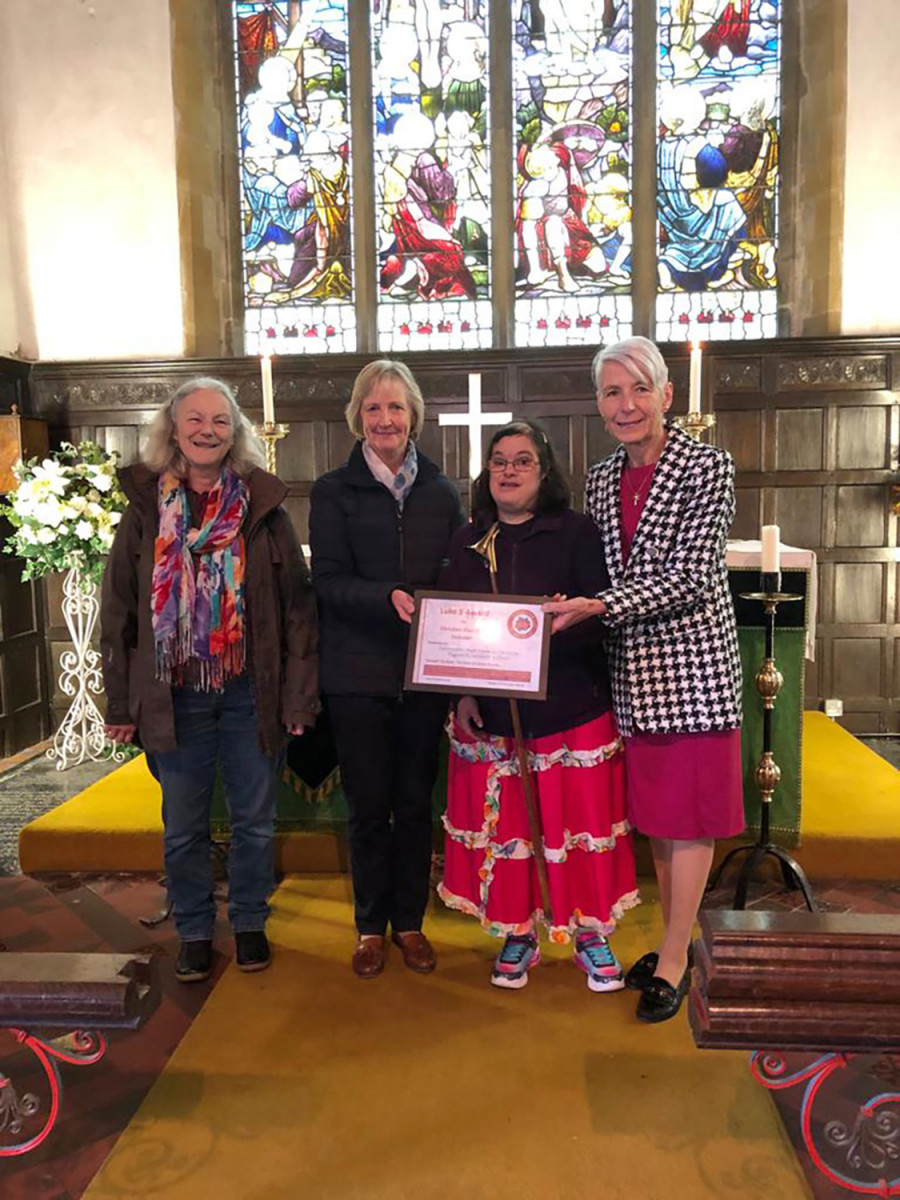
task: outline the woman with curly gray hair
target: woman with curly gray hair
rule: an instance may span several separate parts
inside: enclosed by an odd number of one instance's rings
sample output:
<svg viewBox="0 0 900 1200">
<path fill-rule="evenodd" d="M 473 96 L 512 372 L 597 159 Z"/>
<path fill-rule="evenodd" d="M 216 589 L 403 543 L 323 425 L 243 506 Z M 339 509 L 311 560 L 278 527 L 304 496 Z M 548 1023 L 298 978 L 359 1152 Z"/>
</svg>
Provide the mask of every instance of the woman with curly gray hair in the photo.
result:
<svg viewBox="0 0 900 1200">
<path fill-rule="evenodd" d="M 264 930 L 274 878 L 273 851 L 277 765 L 287 733 L 297 736 L 314 722 L 317 709 L 317 647 L 315 602 L 296 536 L 282 504 L 288 489 L 263 468 L 263 449 L 228 385 L 219 380 L 199 377 L 184 384 L 156 411 L 142 462 L 121 470 L 120 480 L 129 502 L 118 529 L 104 577 L 101 618 L 108 737 L 123 743 L 140 742 L 162 791 L 166 872 L 181 944 L 175 975 L 185 983 L 205 979 L 211 971 L 215 909 L 210 854 L 210 807 L 218 768 L 222 772 L 231 826 L 229 919 L 235 936 L 237 965 L 247 972 L 265 968 L 272 957 Z"/>
</svg>

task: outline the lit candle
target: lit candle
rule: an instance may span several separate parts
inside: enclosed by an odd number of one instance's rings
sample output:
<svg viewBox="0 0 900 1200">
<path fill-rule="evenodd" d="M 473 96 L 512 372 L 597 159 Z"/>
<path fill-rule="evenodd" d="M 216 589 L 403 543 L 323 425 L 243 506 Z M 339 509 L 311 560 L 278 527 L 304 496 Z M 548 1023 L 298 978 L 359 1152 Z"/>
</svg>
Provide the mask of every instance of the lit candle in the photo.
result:
<svg viewBox="0 0 900 1200">
<path fill-rule="evenodd" d="M 776 525 L 762 526 L 761 537 L 761 573 L 776 575 L 780 572 L 780 528 Z"/>
<path fill-rule="evenodd" d="M 264 354 L 261 358 L 261 370 L 263 413 L 264 424 L 271 425 L 275 423 L 273 382 L 272 369 L 272 357 Z"/>
<path fill-rule="evenodd" d="M 700 413 L 701 409 L 702 350 L 699 344 L 692 343 L 690 357 L 689 413 Z"/>
</svg>

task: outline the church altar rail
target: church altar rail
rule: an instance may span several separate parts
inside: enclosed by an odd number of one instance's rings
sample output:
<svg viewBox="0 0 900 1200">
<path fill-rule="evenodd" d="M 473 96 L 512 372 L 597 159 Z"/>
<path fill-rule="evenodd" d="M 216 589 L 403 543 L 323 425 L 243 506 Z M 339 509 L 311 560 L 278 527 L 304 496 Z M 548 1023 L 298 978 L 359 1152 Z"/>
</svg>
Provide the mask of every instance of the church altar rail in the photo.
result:
<svg viewBox="0 0 900 1200">
<path fill-rule="evenodd" d="M 20 1157 L 37 1149 L 51 1135 L 61 1115 L 64 1098 L 62 1067 L 92 1067 L 106 1055 L 107 1042 L 101 1030 L 119 1029 L 136 1030 L 147 1020 L 159 1003 L 160 993 L 157 962 L 152 956 L 140 955 L 33 952 L 0 954 L 0 1033 L 7 1033 L 6 1052 L 13 1051 L 0 1067 L 0 1159 Z M 18 1081 L 22 1073 L 22 1051 L 32 1054 L 43 1075 L 43 1085 L 35 1091 L 24 1091 Z M 27 1087 L 32 1087 L 32 1071 L 24 1075 Z M 3 1065 L 14 1074 L 5 1074 Z"/>
<path fill-rule="evenodd" d="M 123 1028 L 136 1030 L 147 1018 L 160 1000 L 156 959 L 147 955 L 31 952 L 0 954 L 0 1027 L 21 1026 L 36 1028 L 70 1029 L 82 1026 L 98 1029 Z"/>
<path fill-rule="evenodd" d="M 883 1197 L 900 1195 L 900 934 L 895 915 L 822 914 L 752 911 L 701 911 L 701 937 L 694 943 L 695 965 L 687 1009 L 695 1043 L 703 1050 L 752 1048 L 750 1070 L 755 1080 L 773 1093 L 784 1121 L 799 1134 L 814 1172 L 848 1193 Z M 794 1098 L 787 1095 L 793 1088 L 803 1089 Z"/>
</svg>

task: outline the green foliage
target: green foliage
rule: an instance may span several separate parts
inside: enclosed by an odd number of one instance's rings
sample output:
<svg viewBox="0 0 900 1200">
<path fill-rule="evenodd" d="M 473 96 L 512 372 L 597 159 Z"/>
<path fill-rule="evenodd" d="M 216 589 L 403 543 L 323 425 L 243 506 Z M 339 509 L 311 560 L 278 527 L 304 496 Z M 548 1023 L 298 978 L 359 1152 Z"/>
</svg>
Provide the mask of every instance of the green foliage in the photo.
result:
<svg viewBox="0 0 900 1200">
<path fill-rule="evenodd" d="M 19 484 L 16 491 L 0 499 L 0 515 L 6 516 L 14 531 L 3 549 L 23 560 L 22 580 L 78 568 L 85 583 L 99 583 L 116 528 L 127 503 L 116 476 L 117 454 L 109 454 L 93 442 L 83 441 L 77 446 L 64 442 L 60 450 L 41 461 L 34 459 L 18 463 L 14 469 Z"/>
</svg>

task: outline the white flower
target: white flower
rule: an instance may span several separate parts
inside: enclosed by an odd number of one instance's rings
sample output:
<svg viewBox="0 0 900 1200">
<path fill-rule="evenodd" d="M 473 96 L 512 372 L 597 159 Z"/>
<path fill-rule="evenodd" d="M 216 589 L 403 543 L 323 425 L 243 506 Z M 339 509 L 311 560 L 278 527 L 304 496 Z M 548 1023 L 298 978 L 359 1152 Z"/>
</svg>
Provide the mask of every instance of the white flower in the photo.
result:
<svg viewBox="0 0 900 1200">
<path fill-rule="evenodd" d="M 86 515 L 95 520 L 104 514 L 104 510 L 98 503 L 90 502 L 86 507 Z"/>
<path fill-rule="evenodd" d="M 59 536 L 63 536 L 67 535 L 69 531 L 69 527 L 64 523 L 60 524 L 57 531 Z"/>
<path fill-rule="evenodd" d="M 121 521 L 123 514 L 121 510 L 114 510 L 108 514 L 109 520 L 112 525 L 115 526 Z"/>
<path fill-rule="evenodd" d="M 62 515 L 67 520 L 74 520 L 79 516 L 80 510 L 73 505 L 71 498 L 66 504 L 62 506 Z"/>
<path fill-rule="evenodd" d="M 56 540 L 57 534 L 56 530 L 45 525 L 37 531 L 36 538 L 37 542 L 43 545 L 50 545 Z"/>
<path fill-rule="evenodd" d="M 38 544 L 38 539 L 35 531 L 30 525 L 23 525 L 18 532 L 18 536 L 21 541 L 28 545 L 33 545 Z"/>
<path fill-rule="evenodd" d="M 93 525 L 88 521 L 83 519 L 78 521 L 74 528 L 75 535 L 83 540 L 89 540 L 93 535 L 95 531 Z"/>
<path fill-rule="evenodd" d="M 96 503 L 101 499 L 99 492 L 93 487 L 87 492 L 87 498 L 90 503 Z"/>
<path fill-rule="evenodd" d="M 113 481 L 109 474 L 102 473 L 98 473 L 93 476 L 92 483 L 95 488 L 104 493 L 110 491 L 113 485 Z"/>
<path fill-rule="evenodd" d="M 67 507 L 71 508 L 75 514 L 83 514 L 87 508 L 88 502 L 84 496 L 78 495 L 74 495 L 69 499 Z"/>
<path fill-rule="evenodd" d="M 66 490 L 70 472 L 68 468 L 52 459 L 48 458 L 43 461 L 41 465 L 34 468 L 34 477 L 36 482 L 45 483 L 48 489 L 61 497 Z"/>
<path fill-rule="evenodd" d="M 109 531 L 101 530 L 98 535 L 98 539 L 103 549 L 108 550 L 112 547 L 113 541 L 113 534 Z"/>
<path fill-rule="evenodd" d="M 32 515 L 41 525 L 54 527 L 58 526 L 63 519 L 63 512 L 56 495 L 51 495 L 46 500 L 33 504 Z"/>
</svg>

